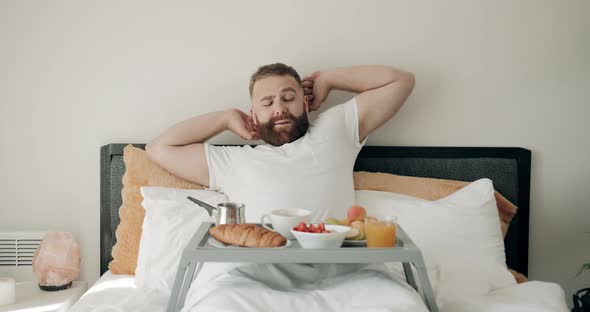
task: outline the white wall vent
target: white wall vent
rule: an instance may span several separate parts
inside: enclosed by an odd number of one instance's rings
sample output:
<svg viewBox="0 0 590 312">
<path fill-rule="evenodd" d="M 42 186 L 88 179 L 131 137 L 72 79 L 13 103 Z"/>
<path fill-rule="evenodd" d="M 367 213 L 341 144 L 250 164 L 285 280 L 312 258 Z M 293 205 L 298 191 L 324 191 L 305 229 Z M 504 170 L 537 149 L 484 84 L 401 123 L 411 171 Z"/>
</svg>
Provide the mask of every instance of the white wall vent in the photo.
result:
<svg viewBox="0 0 590 312">
<path fill-rule="evenodd" d="M 0 267 L 6 268 L 7 267 L 31 266 L 34 254 L 41 242 L 46 232 L 0 232 Z"/>
</svg>

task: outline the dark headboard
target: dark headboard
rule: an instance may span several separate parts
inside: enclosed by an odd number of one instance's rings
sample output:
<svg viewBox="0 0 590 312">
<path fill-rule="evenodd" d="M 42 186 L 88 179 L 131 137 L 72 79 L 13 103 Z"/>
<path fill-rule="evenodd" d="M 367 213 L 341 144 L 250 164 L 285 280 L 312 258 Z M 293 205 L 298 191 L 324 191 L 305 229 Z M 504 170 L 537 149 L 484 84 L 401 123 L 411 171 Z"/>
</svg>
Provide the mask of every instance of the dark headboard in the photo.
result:
<svg viewBox="0 0 590 312">
<path fill-rule="evenodd" d="M 467 181 L 474 181 L 481 178 L 492 179 L 495 189 L 520 208 L 511 223 L 505 241 L 505 247 L 508 266 L 521 273 L 528 274 L 528 246 L 531 151 L 522 148 L 500 147 L 403 147 L 381 146 L 365 146 L 358 155 L 354 171 L 385 172 L 399 175 L 438 178 Z M 116 241 L 115 231 L 120 221 L 118 211 L 121 205 L 122 177 L 124 173 L 123 149 L 128 144 L 110 144 L 101 147 L 101 190 L 100 239 L 101 275 L 108 270 L 108 264 L 111 260 L 111 250 Z M 145 144 L 132 144 L 139 148 L 144 148 Z"/>
</svg>

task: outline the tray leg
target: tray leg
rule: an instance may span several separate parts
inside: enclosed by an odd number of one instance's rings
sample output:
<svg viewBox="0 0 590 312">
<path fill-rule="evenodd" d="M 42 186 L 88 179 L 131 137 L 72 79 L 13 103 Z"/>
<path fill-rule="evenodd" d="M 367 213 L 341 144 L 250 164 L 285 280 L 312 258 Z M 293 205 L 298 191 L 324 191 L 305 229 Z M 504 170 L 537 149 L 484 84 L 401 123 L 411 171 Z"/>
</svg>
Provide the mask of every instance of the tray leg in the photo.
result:
<svg viewBox="0 0 590 312">
<path fill-rule="evenodd" d="M 177 309 L 179 296 L 186 276 L 187 270 L 193 263 L 188 260 L 184 256 L 180 258 L 180 262 L 178 265 L 178 269 L 176 272 L 176 277 L 174 280 L 174 285 L 172 285 L 172 291 L 170 295 L 170 299 L 168 299 L 168 306 L 166 309 L 167 312 L 175 312 Z"/>
<path fill-rule="evenodd" d="M 193 275 L 198 264 L 199 266 L 199 271 L 202 265 L 194 259 L 192 261 L 188 260 L 183 256 L 180 261 L 179 266 L 168 304 L 166 312 L 176 312 L 181 310 L 184 304 L 188 290 L 193 279 Z"/>
<path fill-rule="evenodd" d="M 407 262 L 403 262 L 403 267 L 407 282 L 417 291 L 419 291 L 415 281 L 411 266 L 411 264 Z"/>
<path fill-rule="evenodd" d="M 183 286 L 178 297 L 177 310 L 175 311 L 180 312 L 185 302 L 188 291 L 192 282 L 203 266 L 203 262 L 193 262 L 189 267 L 186 275 L 183 282 Z"/>
<path fill-rule="evenodd" d="M 414 263 L 415 264 L 418 275 L 420 281 L 421 287 L 427 306 L 431 312 L 438 312 L 438 308 L 435 300 L 430 282 L 427 275 L 426 268 L 422 259 L 420 259 Z"/>
</svg>

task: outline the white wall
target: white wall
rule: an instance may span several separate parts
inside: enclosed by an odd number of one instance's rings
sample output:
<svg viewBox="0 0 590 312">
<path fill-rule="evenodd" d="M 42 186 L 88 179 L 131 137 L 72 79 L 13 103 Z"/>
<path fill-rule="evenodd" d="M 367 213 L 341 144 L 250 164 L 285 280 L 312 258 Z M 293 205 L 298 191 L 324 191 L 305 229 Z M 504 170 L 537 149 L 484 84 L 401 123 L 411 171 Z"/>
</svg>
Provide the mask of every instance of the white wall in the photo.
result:
<svg viewBox="0 0 590 312">
<path fill-rule="evenodd" d="M 587 1 L 335 1 L 162 1 L 158 3 L 122 1 L 1 1 L 0 11 L 0 228 L 40 227 L 73 232 L 83 244 L 83 279 L 93 282 L 99 274 L 99 146 L 112 142 L 147 142 L 173 123 L 197 114 L 234 107 L 248 108 L 248 78 L 258 65 L 279 61 L 293 65 L 303 76 L 318 68 L 359 64 L 390 64 L 415 72 L 417 80 L 416 90 L 397 116 L 370 137 L 368 145 L 519 146 L 533 150 L 530 229 L 530 279 L 559 282 L 568 292 L 590 286 L 590 271 L 579 278 L 573 278 L 581 264 L 590 260 L 588 191 L 590 172 L 588 137 L 590 50 L 590 6 Z M 240 143 L 236 136 L 226 133 L 212 140 L 216 143 Z M 334 93 L 327 104 L 336 103 L 349 95 Z"/>
</svg>

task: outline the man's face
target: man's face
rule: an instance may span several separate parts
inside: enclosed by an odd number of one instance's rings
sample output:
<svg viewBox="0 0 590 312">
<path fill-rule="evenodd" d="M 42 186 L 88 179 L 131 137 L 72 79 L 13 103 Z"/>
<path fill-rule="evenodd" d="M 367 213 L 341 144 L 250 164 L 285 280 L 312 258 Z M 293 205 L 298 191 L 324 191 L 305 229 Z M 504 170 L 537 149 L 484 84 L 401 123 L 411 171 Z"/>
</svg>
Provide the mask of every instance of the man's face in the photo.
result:
<svg viewBox="0 0 590 312">
<path fill-rule="evenodd" d="M 307 100 L 304 96 L 302 87 L 296 81 L 293 77 L 286 75 L 284 76 L 272 76 L 261 79 L 256 82 L 253 88 L 251 97 L 252 103 L 251 112 L 257 132 L 262 140 L 271 145 L 278 146 L 295 141 L 304 135 L 307 131 L 309 127 L 309 123 L 307 114 L 308 110 L 308 104 Z"/>
</svg>

